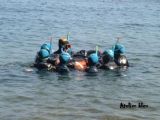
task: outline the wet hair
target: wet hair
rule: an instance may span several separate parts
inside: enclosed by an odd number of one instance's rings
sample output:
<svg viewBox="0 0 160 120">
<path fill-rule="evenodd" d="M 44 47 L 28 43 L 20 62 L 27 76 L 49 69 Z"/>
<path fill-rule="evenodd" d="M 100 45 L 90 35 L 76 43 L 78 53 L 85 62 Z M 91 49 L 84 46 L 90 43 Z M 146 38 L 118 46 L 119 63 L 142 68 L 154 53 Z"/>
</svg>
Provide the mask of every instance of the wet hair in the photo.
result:
<svg viewBox="0 0 160 120">
<path fill-rule="evenodd" d="M 111 57 L 107 54 L 105 54 L 102 58 L 104 64 L 107 64 L 111 59 Z"/>
<path fill-rule="evenodd" d="M 61 37 L 59 40 L 59 43 L 58 44 L 60 48 L 65 45 L 69 44 L 69 40 L 68 42 L 67 39 L 65 37 Z"/>
</svg>

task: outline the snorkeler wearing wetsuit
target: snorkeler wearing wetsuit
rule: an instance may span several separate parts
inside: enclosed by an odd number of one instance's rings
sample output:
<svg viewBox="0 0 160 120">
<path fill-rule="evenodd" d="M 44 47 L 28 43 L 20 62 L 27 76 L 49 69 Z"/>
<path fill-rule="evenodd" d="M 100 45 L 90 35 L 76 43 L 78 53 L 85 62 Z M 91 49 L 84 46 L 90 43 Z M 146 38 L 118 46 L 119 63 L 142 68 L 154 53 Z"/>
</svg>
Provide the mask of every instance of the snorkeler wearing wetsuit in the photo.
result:
<svg viewBox="0 0 160 120">
<path fill-rule="evenodd" d="M 122 44 L 118 43 L 114 46 L 114 60 L 117 65 L 117 66 L 124 67 L 128 67 L 129 65 L 129 63 L 126 56 L 124 55 L 125 51 L 125 48 Z"/>
<path fill-rule="evenodd" d="M 34 67 L 39 68 L 37 69 L 42 69 L 53 70 L 56 68 L 54 66 L 56 62 L 51 56 L 52 51 L 52 47 L 51 43 L 44 43 L 41 47 L 39 51 L 37 53 L 35 60 Z"/>
</svg>

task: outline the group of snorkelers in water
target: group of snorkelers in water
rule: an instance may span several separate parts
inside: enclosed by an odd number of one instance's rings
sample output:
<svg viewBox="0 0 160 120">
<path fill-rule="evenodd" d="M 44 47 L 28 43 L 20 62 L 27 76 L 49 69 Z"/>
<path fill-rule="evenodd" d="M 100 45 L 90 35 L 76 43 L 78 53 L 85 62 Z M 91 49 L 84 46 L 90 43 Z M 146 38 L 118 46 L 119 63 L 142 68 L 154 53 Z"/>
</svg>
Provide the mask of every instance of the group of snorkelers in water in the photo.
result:
<svg viewBox="0 0 160 120">
<path fill-rule="evenodd" d="M 53 47 L 52 42 L 48 42 L 41 45 L 40 49 L 37 53 L 35 60 L 34 67 L 35 67 L 40 70 L 43 69 L 50 70 L 48 71 L 63 72 L 68 72 L 71 70 L 86 71 L 84 72 L 94 73 L 98 72 L 99 69 L 112 69 L 125 67 L 125 68 L 129 66 L 129 64 L 126 56 L 125 55 L 125 48 L 122 44 L 117 41 L 115 45 L 110 49 L 109 49 L 102 51 L 98 50 L 98 49 L 97 45 L 95 50 L 81 50 L 77 52 L 72 51 L 72 47 L 68 39 L 67 38 L 69 37 L 61 37 L 58 42 L 58 50 L 53 52 Z"/>
</svg>

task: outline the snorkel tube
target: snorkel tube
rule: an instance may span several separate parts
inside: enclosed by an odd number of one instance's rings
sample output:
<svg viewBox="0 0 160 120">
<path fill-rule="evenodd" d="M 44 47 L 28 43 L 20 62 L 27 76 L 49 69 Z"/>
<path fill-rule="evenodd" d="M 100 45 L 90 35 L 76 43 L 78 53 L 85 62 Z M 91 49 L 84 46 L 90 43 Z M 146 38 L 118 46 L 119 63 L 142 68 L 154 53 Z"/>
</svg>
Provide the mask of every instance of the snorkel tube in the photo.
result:
<svg viewBox="0 0 160 120">
<path fill-rule="evenodd" d="M 66 44 L 68 45 L 64 46 L 66 47 L 67 51 L 71 56 L 72 54 L 72 49 L 70 44 Z M 70 43 L 70 32 L 68 32 L 67 37 L 67 39 L 68 43 Z"/>
<path fill-rule="evenodd" d="M 70 41 L 70 32 L 68 32 L 67 37 L 67 41 Z"/>
</svg>

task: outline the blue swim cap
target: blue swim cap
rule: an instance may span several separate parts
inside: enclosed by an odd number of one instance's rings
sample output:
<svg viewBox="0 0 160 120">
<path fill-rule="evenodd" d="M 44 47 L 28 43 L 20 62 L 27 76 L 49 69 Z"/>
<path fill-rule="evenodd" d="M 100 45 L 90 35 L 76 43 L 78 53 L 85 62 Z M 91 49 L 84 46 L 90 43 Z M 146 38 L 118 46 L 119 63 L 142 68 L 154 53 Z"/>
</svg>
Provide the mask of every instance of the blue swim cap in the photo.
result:
<svg viewBox="0 0 160 120">
<path fill-rule="evenodd" d="M 43 58 L 48 58 L 49 56 L 49 51 L 45 49 L 41 49 L 39 52 L 39 54 L 40 58 L 45 59 Z"/>
<path fill-rule="evenodd" d="M 69 53 L 65 52 L 64 52 L 60 54 L 60 63 L 65 64 L 71 59 L 71 57 Z"/>
<path fill-rule="evenodd" d="M 41 47 L 41 49 L 45 49 L 49 51 L 50 54 L 52 49 L 52 44 L 50 43 L 44 43 Z"/>
<path fill-rule="evenodd" d="M 99 59 L 98 60 L 98 55 L 95 53 L 93 53 L 89 55 L 88 60 L 88 61 L 90 65 L 94 65 L 98 63 Z"/>
<path fill-rule="evenodd" d="M 114 58 L 114 51 L 112 49 L 106 50 L 102 53 L 105 54 L 109 55 L 109 57 Z"/>
<path fill-rule="evenodd" d="M 123 54 L 125 51 L 125 47 L 121 44 L 116 44 L 114 48 L 114 53 L 117 54 Z"/>
</svg>

